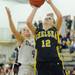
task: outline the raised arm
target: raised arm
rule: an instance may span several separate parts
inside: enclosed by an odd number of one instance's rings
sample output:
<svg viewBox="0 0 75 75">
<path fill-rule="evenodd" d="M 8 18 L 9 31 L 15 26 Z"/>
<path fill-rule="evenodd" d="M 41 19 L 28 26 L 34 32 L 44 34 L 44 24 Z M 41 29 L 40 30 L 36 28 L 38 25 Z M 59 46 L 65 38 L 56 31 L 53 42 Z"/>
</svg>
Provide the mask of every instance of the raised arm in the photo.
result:
<svg viewBox="0 0 75 75">
<path fill-rule="evenodd" d="M 9 25 L 12 32 L 16 38 L 19 43 L 23 42 L 24 41 L 24 37 L 22 36 L 21 35 L 16 29 L 11 16 L 11 12 L 10 12 L 9 8 L 5 7 L 7 14 L 9 22 Z"/>
<path fill-rule="evenodd" d="M 33 6 L 33 7 L 32 11 L 27 20 L 27 25 L 33 34 L 34 36 L 35 34 L 35 30 L 36 30 L 32 24 L 33 19 L 38 8 Z"/>
<path fill-rule="evenodd" d="M 58 33 L 62 24 L 62 16 L 60 12 L 52 2 L 51 0 L 47 0 L 48 3 L 51 7 L 55 13 L 57 17 L 56 25 L 57 23 Z"/>
</svg>

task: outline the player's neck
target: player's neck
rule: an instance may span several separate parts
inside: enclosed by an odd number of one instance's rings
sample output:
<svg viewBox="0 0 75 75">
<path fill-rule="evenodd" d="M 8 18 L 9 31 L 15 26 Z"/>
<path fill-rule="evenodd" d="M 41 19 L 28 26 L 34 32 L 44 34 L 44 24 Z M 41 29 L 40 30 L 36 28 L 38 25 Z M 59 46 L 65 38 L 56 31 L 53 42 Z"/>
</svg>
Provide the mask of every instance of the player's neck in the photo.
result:
<svg viewBox="0 0 75 75">
<path fill-rule="evenodd" d="M 47 30 L 53 27 L 54 26 L 49 26 L 51 25 L 47 26 L 45 24 L 44 29 Z"/>
</svg>

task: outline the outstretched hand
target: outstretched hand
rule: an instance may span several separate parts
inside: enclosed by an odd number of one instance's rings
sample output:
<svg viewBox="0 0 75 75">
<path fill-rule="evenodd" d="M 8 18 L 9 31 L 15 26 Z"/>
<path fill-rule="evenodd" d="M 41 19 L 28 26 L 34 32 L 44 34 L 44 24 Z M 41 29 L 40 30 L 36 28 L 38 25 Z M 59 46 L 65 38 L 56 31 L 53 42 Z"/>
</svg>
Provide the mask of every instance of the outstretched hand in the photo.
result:
<svg viewBox="0 0 75 75">
<path fill-rule="evenodd" d="M 11 13 L 8 7 L 5 7 L 6 11 L 8 16 L 11 17 Z"/>
<path fill-rule="evenodd" d="M 32 8 L 37 9 L 39 8 L 37 7 L 32 5 Z"/>
</svg>

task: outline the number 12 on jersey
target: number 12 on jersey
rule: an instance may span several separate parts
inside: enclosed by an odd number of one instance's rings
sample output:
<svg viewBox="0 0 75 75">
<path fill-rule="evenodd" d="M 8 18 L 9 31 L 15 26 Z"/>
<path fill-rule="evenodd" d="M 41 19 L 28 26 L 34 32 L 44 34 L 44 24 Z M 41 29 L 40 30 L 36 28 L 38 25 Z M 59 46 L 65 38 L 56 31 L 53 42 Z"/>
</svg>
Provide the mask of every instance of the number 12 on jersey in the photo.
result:
<svg viewBox="0 0 75 75">
<path fill-rule="evenodd" d="M 42 47 L 51 47 L 51 41 L 49 40 L 42 40 Z"/>
</svg>

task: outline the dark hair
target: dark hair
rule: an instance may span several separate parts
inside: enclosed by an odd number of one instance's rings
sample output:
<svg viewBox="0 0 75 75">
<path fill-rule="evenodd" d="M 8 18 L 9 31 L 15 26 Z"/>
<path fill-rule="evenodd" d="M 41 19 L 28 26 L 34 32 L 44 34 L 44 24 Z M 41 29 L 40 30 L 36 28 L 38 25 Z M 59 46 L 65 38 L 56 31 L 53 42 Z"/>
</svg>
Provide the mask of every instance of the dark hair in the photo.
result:
<svg viewBox="0 0 75 75">
<path fill-rule="evenodd" d="M 12 39 L 15 39 L 15 37 L 12 33 L 11 37 L 12 35 Z"/>
<path fill-rule="evenodd" d="M 18 53 L 18 48 L 16 46 L 15 51 L 17 51 Z"/>
<path fill-rule="evenodd" d="M 34 25 L 37 29 L 38 27 L 38 25 L 36 21 L 34 24 Z"/>
<path fill-rule="evenodd" d="M 19 33 L 21 34 L 23 32 L 20 31 Z"/>
<path fill-rule="evenodd" d="M 39 27 L 39 29 L 43 29 L 43 25 L 42 21 L 39 21 L 38 29 Z"/>
</svg>

